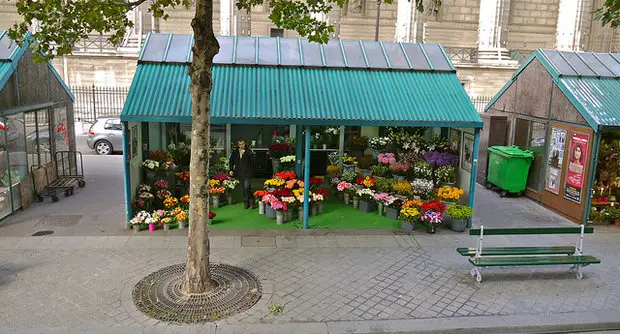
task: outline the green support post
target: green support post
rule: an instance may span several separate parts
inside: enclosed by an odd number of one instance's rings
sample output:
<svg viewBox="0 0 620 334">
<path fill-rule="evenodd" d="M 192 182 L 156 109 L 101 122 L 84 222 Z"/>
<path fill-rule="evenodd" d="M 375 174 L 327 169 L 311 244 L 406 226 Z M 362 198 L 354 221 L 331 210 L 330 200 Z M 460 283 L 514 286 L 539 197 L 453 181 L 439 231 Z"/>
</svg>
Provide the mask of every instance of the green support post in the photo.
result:
<svg viewBox="0 0 620 334">
<path fill-rule="evenodd" d="M 311 138 L 311 134 L 310 127 L 306 125 L 305 136 L 305 152 L 304 178 L 304 214 L 303 229 L 306 230 L 308 229 L 309 212 L 309 196 L 310 174 L 310 156 Z"/>
<path fill-rule="evenodd" d="M 585 185 L 586 191 L 581 190 L 584 194 L 586 202 L 584 212 L 582 218 L 582 224 L 586 224 L 588 222 L 590 214 L 590 209 L 592 202 L 593 191 L 594 183 L 596 179 L 596 172 L 598 165 L 598 157 L 600 153 L 601 132 L 600 128 L 594 135 L 594 140 L 592 148 L 590 167 L 587 183 Z"/>
<path fill-rule="evenodd" d="M 474 136 L 474 145 L 472 155 L 472 162 L 470 182 L 469 201 L 468 205 L 473 209 L 474 207 L 475 192 L 476 184 L 476 176 L 478 160 L 479 150 L 480 133 L 480 129 L 476 128 Z M 472 224 L 472 219 L 470 218 L 467 223 L 467 228 L 471 228 Z"/>
</svg>

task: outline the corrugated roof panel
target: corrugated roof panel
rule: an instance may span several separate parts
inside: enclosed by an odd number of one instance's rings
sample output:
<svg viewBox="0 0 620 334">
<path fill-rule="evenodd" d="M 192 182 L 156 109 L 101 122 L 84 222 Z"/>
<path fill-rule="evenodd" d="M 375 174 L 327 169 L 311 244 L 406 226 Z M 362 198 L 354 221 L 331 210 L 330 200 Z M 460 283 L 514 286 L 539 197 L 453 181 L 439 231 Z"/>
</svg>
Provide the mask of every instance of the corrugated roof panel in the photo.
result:
<svg viewBox="0 0 620 334">
<path fill-rule="evenodd" d="M 614 78 L 576 77 L 563 77 L 560 81 L 568 90 L 570 95 L 579 103 L 583 111 L 587 113 L 585 119 L 591 119 L 599 125 L 613 127 L 620 127 L 620 80 Z"/>
<path fill-rule="evenodd" d="M 213 123 L 261 123 L 270 122 L 284 124 L 386 125 L 480 127 L 482 122 L 455 73 L 351 70 L 343 69 L 234 66 L 217 66 L 213 68 L 214 84 L 211 95 L 211 115 Z M 187 73 L 188 65 L 162 64 L 145 63 L 138 66 L 122 115 L 123 120 L 191 122 L 191 96 L 189 90 L 190 77 Z"/>
<path fill-rule="evenodd" d="M 432 70 L 437 71 L 456 72 L 450 60 L 441 49 L 439 45 L 410 44 L 364 41 L 349 41 L 331 40 L 326 44 L 311 43 L 306 39 L 280 39 L 278 48 L 278 39 L 270 37 L 230 36 L 217 36 L 221 49 L 214 59 L 215 64 L 226 64 L 272 66 L 326 67 L 337 68 L 365 68 L 428 71 Z M 188 55 L 186 62 L 191 62 L 192 35 L 183 35 L 175 34 L 170 38 L 171 34 L 151 33 L 147 38 L 139 59 L 140 62 L 183 62 L 183 54 Z M 433 66 L 429 66 L 429 60 Z"/>
</svg>

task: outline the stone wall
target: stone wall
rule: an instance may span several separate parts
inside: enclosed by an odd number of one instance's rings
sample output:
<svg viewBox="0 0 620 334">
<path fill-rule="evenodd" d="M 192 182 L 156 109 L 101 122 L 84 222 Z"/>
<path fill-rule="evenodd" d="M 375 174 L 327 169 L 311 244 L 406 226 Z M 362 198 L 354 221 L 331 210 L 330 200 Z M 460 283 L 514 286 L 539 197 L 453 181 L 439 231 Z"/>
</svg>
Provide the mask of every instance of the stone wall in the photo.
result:
<svg viewBox="0 0 620 334">
<path fill-rule="evenodd" d="M 507 49 L 531 50 L 538 48 L 544 48 L 551 49 L 555 47 L 556 31 L 559 0 L 511 0 L 509 20 L 506 33 L 507 35 Z"/>
<path fill-rule="evenodd" d="M 514 73 L 514 68 L 482 67 L 471 67 L 457 67 L 457 75 L 463 84 L 465 89 L 470 96 L 486 96 L 490 97 L 497 94 Z"/>
</svg>

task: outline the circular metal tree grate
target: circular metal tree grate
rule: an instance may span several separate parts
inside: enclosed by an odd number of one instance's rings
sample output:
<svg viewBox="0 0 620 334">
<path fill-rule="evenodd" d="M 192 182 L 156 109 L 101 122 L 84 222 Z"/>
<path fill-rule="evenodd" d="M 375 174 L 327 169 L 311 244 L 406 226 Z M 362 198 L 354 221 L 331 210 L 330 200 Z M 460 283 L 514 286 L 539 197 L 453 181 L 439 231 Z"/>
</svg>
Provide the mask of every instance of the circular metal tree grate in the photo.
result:
<svg viewBox="0 0 620 334">
<path fill-rule="evenodd" d="M 259 280 L 250 272 L 244 269 L 224 264 L 211 264 L 211 278 L 217 284 L 214 289 L 204 294 L 194 295 L 185 295 L 180 292 L 185 268 L 185 264 L 177 264 L 159 270 L 147 276 L 137 283 L 133 290 L 133 299 L 137 308 L 149 316 L 165 322 L 184 323 L 194 323 L 214 321 L 226 318 L 244 312 L 256 304 L 262 296 L 262 289 Z"/>
</svg>

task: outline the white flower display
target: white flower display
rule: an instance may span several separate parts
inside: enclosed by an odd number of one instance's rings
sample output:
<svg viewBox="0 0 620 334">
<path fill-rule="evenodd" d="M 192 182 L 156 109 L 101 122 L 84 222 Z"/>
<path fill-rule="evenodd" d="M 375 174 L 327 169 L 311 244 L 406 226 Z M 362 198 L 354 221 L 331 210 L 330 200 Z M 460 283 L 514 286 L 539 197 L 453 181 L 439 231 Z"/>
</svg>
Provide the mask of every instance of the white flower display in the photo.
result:
<svg viewBox="0 0 620 334">
<path fill-rule="evenodd" d="M 239 180 L 235 179 L 230 179 L 232 180 L 224 180 L 222 183 L 223 187 L 227 189 L 228 190 L 234 190 L 239 184 Z"/>
<path fill-rule="evenodd" d="M 146 223 L 147 219 L 151 219 L 152 217 L 150 213 L 146 211 L 139 211 L 134 218 L 130 220 L 130 224 L 133 225 L 139 225 L 145 223 Z"/>
<path fill-rule="evenodd" d="M 332 135 L 337 135 L 338 133 L 338 128 L 330 127 L 329 127 L 324 130 L 324 133 Z"/>
<path fill-rule="evenodd" d="M 289 156 L 284 156 L 280 158 L 280 162 L 283 163 L 290 163 L 295 162 L 296 158 L 296 156 L 294 155 L 287 155 Z"/>
<path fill-rule="evenodd" d="M 159 168 L 159 162 L 152 160 L 148 159 L 142 162 L 142 167 L 149 168 L 147 169 L 153 170 Z"/>
<path fill-rule="evenodd" d="M 377 150 L 384 149 L 391 143 L 391 139 L 388 137 L 374 137 L 369 140 L 369 143 L 370 147 Z"/>
<path fill-rule="evenodd" d="M 423 179 L 415 179 L 411 184 L 412 188 L 412 192 L 416 195 L 425 195 L 433 191 L 434 187 L 433 182 L 429 180 Z"/>
</svg>

